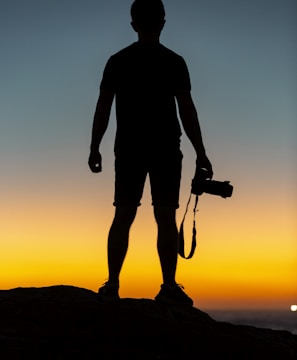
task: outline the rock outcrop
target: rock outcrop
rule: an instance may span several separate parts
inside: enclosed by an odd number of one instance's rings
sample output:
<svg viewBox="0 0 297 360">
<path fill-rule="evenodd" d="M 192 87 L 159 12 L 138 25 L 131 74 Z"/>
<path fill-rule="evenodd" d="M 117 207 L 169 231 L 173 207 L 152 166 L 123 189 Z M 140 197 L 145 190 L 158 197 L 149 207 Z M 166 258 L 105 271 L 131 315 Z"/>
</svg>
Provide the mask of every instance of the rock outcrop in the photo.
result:
<svg viewBox="0 0 297 360">
<path fill-rule="evenodd" d="M 103 304 L 98 302 L 93 291 L 70 286 L 54 286 L 41 288 L 20 288 L 0 291 L 0 360 L 23 359 L 84 359 L 135 359 L 139 360 L 188 359 L 297 359 L 297 336 L 287 331 L 278 331 L 247 326 L 218 322 L 196 308 L 161 305 L 150 299 L 122 299 L 115 303 Z"/>
</svg>

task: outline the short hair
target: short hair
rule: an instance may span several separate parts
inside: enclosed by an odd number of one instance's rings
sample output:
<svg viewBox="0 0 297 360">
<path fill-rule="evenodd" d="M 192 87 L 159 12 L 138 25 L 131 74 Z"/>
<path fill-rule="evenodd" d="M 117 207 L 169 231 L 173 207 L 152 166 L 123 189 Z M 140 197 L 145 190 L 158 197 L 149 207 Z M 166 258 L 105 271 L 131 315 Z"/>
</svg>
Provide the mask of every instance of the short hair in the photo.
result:
<svg viewBox="0 0 297 360">
<path fill-rule="evenodd" d="M 165 11 L 164 6 L 161 0 L 135 0 L 131 7 L 131 13 L 132 21 L 143 31 L 153 31 L 157 29 L 161 25 L 165 18 Z"/>
</svg>

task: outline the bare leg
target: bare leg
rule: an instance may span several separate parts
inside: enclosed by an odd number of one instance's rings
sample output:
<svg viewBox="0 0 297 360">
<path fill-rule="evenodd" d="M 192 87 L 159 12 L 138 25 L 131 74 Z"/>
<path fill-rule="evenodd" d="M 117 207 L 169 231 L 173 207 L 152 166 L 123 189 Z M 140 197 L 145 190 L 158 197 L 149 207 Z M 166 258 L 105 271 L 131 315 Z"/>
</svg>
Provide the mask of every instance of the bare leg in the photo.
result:
<svg viewBox="0 0 297 360">
<path fill-rule="evenodd" d="M 130 228 L 135 218 L 137 207 L 117 207 L 115 212 L 115 216 L 109 232 L 108 241 L 108 258 L 109 278 L 109 282 L 119 282 L 119 276 L 127 251 L 128 247 L 129 235 Z"/>
<path fill-rule="evenodd" d="M 158 232 L 157 247 L 161 265 L 164 285 L 165 284 L 175 285 L 175 276 L 177 263 L 178 249 L 178 232 L 175 219 L 176 211 L 174 208 L 166 207 L 154 207 L 154 213 L 158 228 Z"/>
</svg>

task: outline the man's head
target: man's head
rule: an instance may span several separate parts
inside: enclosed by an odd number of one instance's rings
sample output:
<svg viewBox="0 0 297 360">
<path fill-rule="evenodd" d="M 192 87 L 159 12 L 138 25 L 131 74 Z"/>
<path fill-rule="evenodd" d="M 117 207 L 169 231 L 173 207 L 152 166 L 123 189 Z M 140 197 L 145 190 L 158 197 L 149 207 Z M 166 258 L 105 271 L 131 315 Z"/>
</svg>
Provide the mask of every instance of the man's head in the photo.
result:
<svg viewBox="0 0 297 360">
<path fill-rule="evenodd" d="M 131 8 L 132 25 L 135 31 L 145 33 L 150 33 L 161 32 L 165 22 L 165 10 L 163 4 L 161 0 L 135 0 L 132 5 Z"/>
</svg>

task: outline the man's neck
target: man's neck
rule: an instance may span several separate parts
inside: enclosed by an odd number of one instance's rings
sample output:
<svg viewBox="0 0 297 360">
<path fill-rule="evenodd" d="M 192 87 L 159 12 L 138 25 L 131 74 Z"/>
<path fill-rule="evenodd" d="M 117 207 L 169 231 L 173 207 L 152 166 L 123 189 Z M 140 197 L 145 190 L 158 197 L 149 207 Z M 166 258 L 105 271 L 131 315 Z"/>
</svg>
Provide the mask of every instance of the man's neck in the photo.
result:
<svg viewBox="0 0 297 360">
<path fill-rule="evenodd" d="M 139 43 L 148 44 L 158 44 L 160 41 L 160 34 L 156 33 L 138 33 L 138 39 Z"/>
</svg>

